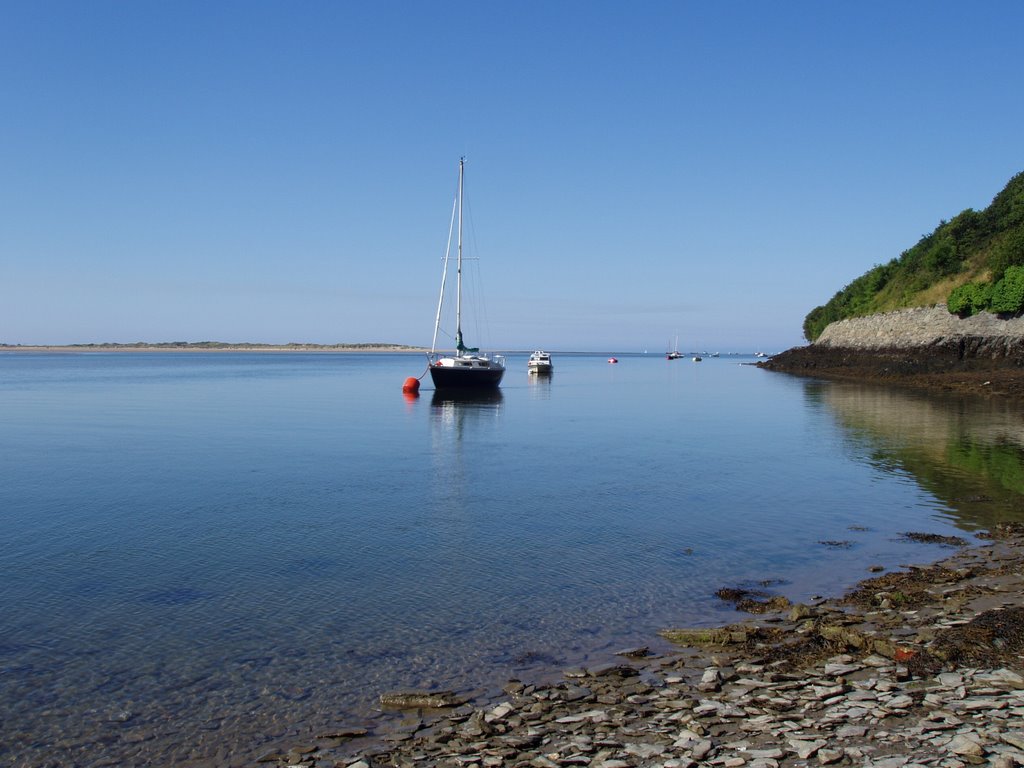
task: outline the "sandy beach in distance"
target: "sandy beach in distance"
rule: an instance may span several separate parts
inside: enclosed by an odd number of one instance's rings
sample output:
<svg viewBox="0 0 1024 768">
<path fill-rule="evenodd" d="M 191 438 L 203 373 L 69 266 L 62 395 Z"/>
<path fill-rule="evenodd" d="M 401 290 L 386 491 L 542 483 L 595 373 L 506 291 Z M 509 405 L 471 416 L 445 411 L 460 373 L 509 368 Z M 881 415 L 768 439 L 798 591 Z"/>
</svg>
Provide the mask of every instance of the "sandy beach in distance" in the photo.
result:
<svg viewBox="0 0 1024 768">
<path fill-rule="evenodd" d="M 307 344 L 271 345 L 253 344 L 212 344 L 199 343 L 186 345 L 132 344 L 33 345 L 0 345 L 0 352 L 39 352 L 62 353 L 103 352 L 333 352 L 396 352 L 425 353 L 427 348 L 400 345 L 366 344 L 347 344 L 329 345 Z"/>
</svg>

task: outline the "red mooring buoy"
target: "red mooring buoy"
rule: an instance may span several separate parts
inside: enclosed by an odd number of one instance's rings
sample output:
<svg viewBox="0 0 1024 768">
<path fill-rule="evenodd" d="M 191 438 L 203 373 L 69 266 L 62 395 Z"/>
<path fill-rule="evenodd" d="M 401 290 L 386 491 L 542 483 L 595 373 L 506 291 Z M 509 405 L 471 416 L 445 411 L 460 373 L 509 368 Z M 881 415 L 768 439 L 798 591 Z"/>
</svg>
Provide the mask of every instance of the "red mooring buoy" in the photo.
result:
<svg viewBox="0 0 1024 768">
<path fill-rule="evenodd" d="M 403 393 L 412 394 L 418 394 L 420 384 L 419 379 L 412 377 L 408 377 L 405 381 L 402 388 Z"/>
</svg>

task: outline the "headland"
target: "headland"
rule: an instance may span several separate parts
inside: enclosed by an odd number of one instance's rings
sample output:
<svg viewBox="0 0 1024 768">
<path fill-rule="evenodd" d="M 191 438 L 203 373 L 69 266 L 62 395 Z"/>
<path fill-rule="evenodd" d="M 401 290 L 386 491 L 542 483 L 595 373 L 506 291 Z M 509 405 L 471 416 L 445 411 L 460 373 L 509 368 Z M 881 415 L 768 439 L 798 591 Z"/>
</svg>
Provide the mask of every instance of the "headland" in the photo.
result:
<svg viewBox="0 0 1024 768">
<path fill-rule="evenodd" d="M 759 364 L 763 368 L 799 375 L 890 384 L 951 393 L 1007 397 L 1024 400 L 1024 317 L 1003 318 L 986 312 L 964 319 L 949 313 L 943 306 L 908 309 L 839 321 L 828 326 L 813 344 L 788 350 Z"/>
</svg>

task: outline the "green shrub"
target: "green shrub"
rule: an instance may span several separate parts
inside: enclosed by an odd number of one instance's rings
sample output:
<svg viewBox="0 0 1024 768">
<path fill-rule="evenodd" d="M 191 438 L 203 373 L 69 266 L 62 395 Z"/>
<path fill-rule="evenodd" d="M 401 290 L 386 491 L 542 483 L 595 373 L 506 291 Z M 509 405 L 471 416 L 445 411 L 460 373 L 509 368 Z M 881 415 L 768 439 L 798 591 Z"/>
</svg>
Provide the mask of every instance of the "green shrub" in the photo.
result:
<svg viewBox="0 0 1024 768">
<path fill-rule="evenodd" d="M 991 300 L 992 292 L 992 286 L 987 283 L 966 283 L 952 290 L 947 300 L 947 307 L 950 313 L 965 317 L 973 315 L 987 308 Z"/>
<path fill-rule="evenodd" d="M 992 273 L 992 280 L 997 281 L 1003 277 L 1008 267 L 1024 265 L 1024 228 L 1019 230 L 1007 232 L 994 244 L 988 257 L 988 265 Z"/>
<path fill-rule="evenodd" d="M 1024 266 L 1011 266 L 1006 268 L 1003 278 L 996 283 L 992 292 L 992 296 L 989 306 L 992 312 L 1002 314 L 1017 314 L 1024 310 Z"/>
</svg>

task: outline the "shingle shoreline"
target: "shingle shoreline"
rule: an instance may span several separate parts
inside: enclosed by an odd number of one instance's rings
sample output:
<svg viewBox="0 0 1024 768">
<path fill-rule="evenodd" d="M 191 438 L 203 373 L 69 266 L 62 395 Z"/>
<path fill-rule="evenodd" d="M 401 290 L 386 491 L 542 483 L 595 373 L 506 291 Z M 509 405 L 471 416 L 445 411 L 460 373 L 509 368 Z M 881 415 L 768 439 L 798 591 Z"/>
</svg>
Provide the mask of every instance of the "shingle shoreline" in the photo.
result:
<svg viewBox="0 0 1024 768">
<path fill-rule="evenodd" d="M 328 733 L 287 753 L 269 753 L 260 759 L 263 764 L 373 768 L 377 766 L 446 766 L 540 768 L 587 766 L 594 768 L 695 768 L 699 766 L 767 768 L 824 765 L 882 767 L 990 765 L 1006 768 L 1024 764 L 1024 525 L 997 525 L 990 545 L 965 548 L 943 562 L 867 580 L 845 598 L 798 606 L 741 622 L 712 638 L 716 645 L 684 648 L 663 656 L 630 658 L 598 668 L 566 670 L 561 681 L 544 685 L 510 680 L 503 698 L 442 711 L 409 709 L 407 718 L 384 733 L 364 735 L 359 728 Z"/>
</svg>

